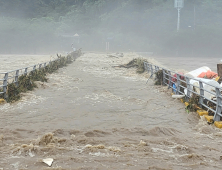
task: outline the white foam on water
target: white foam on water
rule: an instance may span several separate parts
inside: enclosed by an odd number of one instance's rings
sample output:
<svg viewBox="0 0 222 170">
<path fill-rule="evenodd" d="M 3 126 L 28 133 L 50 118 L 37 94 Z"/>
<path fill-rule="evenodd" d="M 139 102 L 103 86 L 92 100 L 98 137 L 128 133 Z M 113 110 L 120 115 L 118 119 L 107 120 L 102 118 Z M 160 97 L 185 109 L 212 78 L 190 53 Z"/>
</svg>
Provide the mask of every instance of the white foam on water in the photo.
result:
<svg viewBox="0 0 222 170">
<path fill-rule="evenodd" d="M 22 94 L 22 96 L 21 100 L 20 100 L 15 103 L 10 103 L 12 104 L 7 103 L 7 104 L 0 105 L 0 110 L 3 112 L 12 111 L 17 109 L 21 110 L 27 105 L 29 105 L 41 103 L 45 101 L 48 97 L 37 96 L 33 93 L 35 92 L 28 92 L 24 94 Z"/>
<path fill-rule="evenodd" d="M 111 155 L 108 153 L 102 153 L 100 152 L 92 153 L 90 151 L 89 155 L 100 157 L 109 157 Z"/>
<path fill-rule="evenodd" d="M 173 153 L 173 149 L 167 150 L 166 150 L 159 148 L 151 148 L 153 152 L 160 152 Z"/>
</svg>

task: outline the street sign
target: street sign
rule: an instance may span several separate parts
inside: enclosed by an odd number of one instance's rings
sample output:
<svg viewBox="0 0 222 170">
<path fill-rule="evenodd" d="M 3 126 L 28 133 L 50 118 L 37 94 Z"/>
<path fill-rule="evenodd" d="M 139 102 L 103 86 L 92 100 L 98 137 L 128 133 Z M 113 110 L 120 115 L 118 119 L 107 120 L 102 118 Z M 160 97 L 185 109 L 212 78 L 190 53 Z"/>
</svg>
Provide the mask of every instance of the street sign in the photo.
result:
<svg viewBox="0 0 222 170">
<path fill-rule="evenodd" d="M 179 8 L 180 9 L 184 7 L 184 0 L 174 0 L 174 7 L 178 9 Z"/>
</svg>

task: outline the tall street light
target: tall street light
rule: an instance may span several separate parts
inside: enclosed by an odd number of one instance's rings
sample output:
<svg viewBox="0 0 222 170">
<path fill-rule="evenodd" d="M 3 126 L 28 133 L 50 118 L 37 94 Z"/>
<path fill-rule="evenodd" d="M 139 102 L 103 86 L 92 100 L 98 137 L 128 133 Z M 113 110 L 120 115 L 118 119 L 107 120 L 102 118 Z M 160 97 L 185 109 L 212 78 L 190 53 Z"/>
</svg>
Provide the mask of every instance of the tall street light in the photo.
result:
<svg viewBox="0 0 222 170">
<path fill-rule="evenodd" d="M 180 28 L 180 12 L 181 10 L 184 6 L 184 0 L 174 0 L 174 7 L 178 10 L 178 14 L 177 27 L 177 32 L 179 32 Z"/>
</svg>

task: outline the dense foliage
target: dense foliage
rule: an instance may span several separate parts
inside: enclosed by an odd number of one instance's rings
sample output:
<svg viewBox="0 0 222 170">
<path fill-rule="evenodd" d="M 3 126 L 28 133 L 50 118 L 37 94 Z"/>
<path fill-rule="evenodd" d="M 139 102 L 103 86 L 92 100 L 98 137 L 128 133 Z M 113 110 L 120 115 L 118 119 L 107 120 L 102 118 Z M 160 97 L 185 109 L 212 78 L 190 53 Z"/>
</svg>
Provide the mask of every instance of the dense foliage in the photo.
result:
<svg viewBox="0 0 222 170">
<path fill-rule="evenodd" d="M 92 50 L 105 50 L 105 42 L 109 40 L 111 50 L 132 51 L 153 51 L 160 54 L 180 55 L 209 56 L 221 55 L 222 50 L 220 46 L 222 43 L 222 1 L 218 0 L 185 0 L 185 5 L 181 12 L 181 28 L 178 34 L 176 30 L 177 20 L 177 11 L 173 5 L 173 0 L 77 0 L 0 0 L 0 53 L 20 53 L 24 51 L 28 53 L 39 52 L 50 52 L 58 50 L 71 50 L 72 42 L 77 48 L 81 46 L 85 49 Z M 80 35 L 79 40 L 73 36 L 76 32 Z"/>
</svg>

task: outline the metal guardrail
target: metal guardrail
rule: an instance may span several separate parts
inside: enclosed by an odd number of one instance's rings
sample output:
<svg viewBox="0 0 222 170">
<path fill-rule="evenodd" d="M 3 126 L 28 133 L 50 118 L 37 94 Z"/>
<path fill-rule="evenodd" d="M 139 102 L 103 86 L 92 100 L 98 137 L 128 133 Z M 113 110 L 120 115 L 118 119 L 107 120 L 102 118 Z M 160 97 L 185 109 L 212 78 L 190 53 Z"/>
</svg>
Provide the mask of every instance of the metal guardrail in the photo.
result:
<svg viewBox="0 0 222 170">
<path fill-rule="evenodd" d="M 206 108 L 214 113 L 214 121 L 220 121 L 220 120 L 222 116 L 221 110 L 222 112 L 222 97 L 221 93 L 222 89 L 220 86 L 213 86 L 213 85 L 202 80 L 197 78 L 191 78 L 180 74 L 175 72 L 168 69 L 162 68 L 153 64 L 146 62 L 144 62 L 144 67 L 147 72 L 151 74 L 150 78 L 148 80 L 153 77 L 154 74 L 160 70 L 164 71 L 163 72 L 163 84 L 168 86 L 168 88 L 172 88 L 175 92 L 177 94 L 181 94 L 186 96 L 186 100 L 188 100 L 191 98 L 192 94 L 195 94 L 199 96 L 199 104 L 201 108 L 205 107 Z M 207 102 L 211 102 L 216 105 L 216 109 L 215 110 L 206 104 Z M 204 88 L 205 84 L 213 88 L 215 90 L 211 91 L 210 91 Z M 196 80 L 199 84 L 199 86 L 190 83 L 191 80 Z M 205 93 L 211 94 L 212 95 L 214 99 L 206 97 Z M 194 87 L 199 89 L 199 94 L 198 92 L 193 90 L 193 86 Z M 182 82 L 186 84 L 187 88 L 182 85 Z M 187 93 L 185 94 L 183 89 L 187 89 Z M 172 74 L 172 73 L 176 75 L 175 78 Z M 173 84 L 175 84 L 174 88 Z"/>
<path fill-rule="evenodd" d="M 18 80 L 19 76 L 28 74 L 29 73 L 33 71 L 41 69 L 46 67 L 47 66 L 48 66 L 54 62 L 61 61 L 61 59 L 59 58 L 51 61 L 38 64 L 22 68 L 16 69 L 17 70 L 13 70 L 6 72 L 0 72 L 0 82 L 4 82 L 1 84 L 0 85 L 0 94 L 3 94 L 4 98 L 6 98 L 7 87 L 9 83 L 16 83 L 14 84 L 18 85 Z M 73 56 L 72 59 L 75 59 L 79 56 Z M 72 56 L 68 55 L 67 54 L 67 58 Z"/>
</svg>

